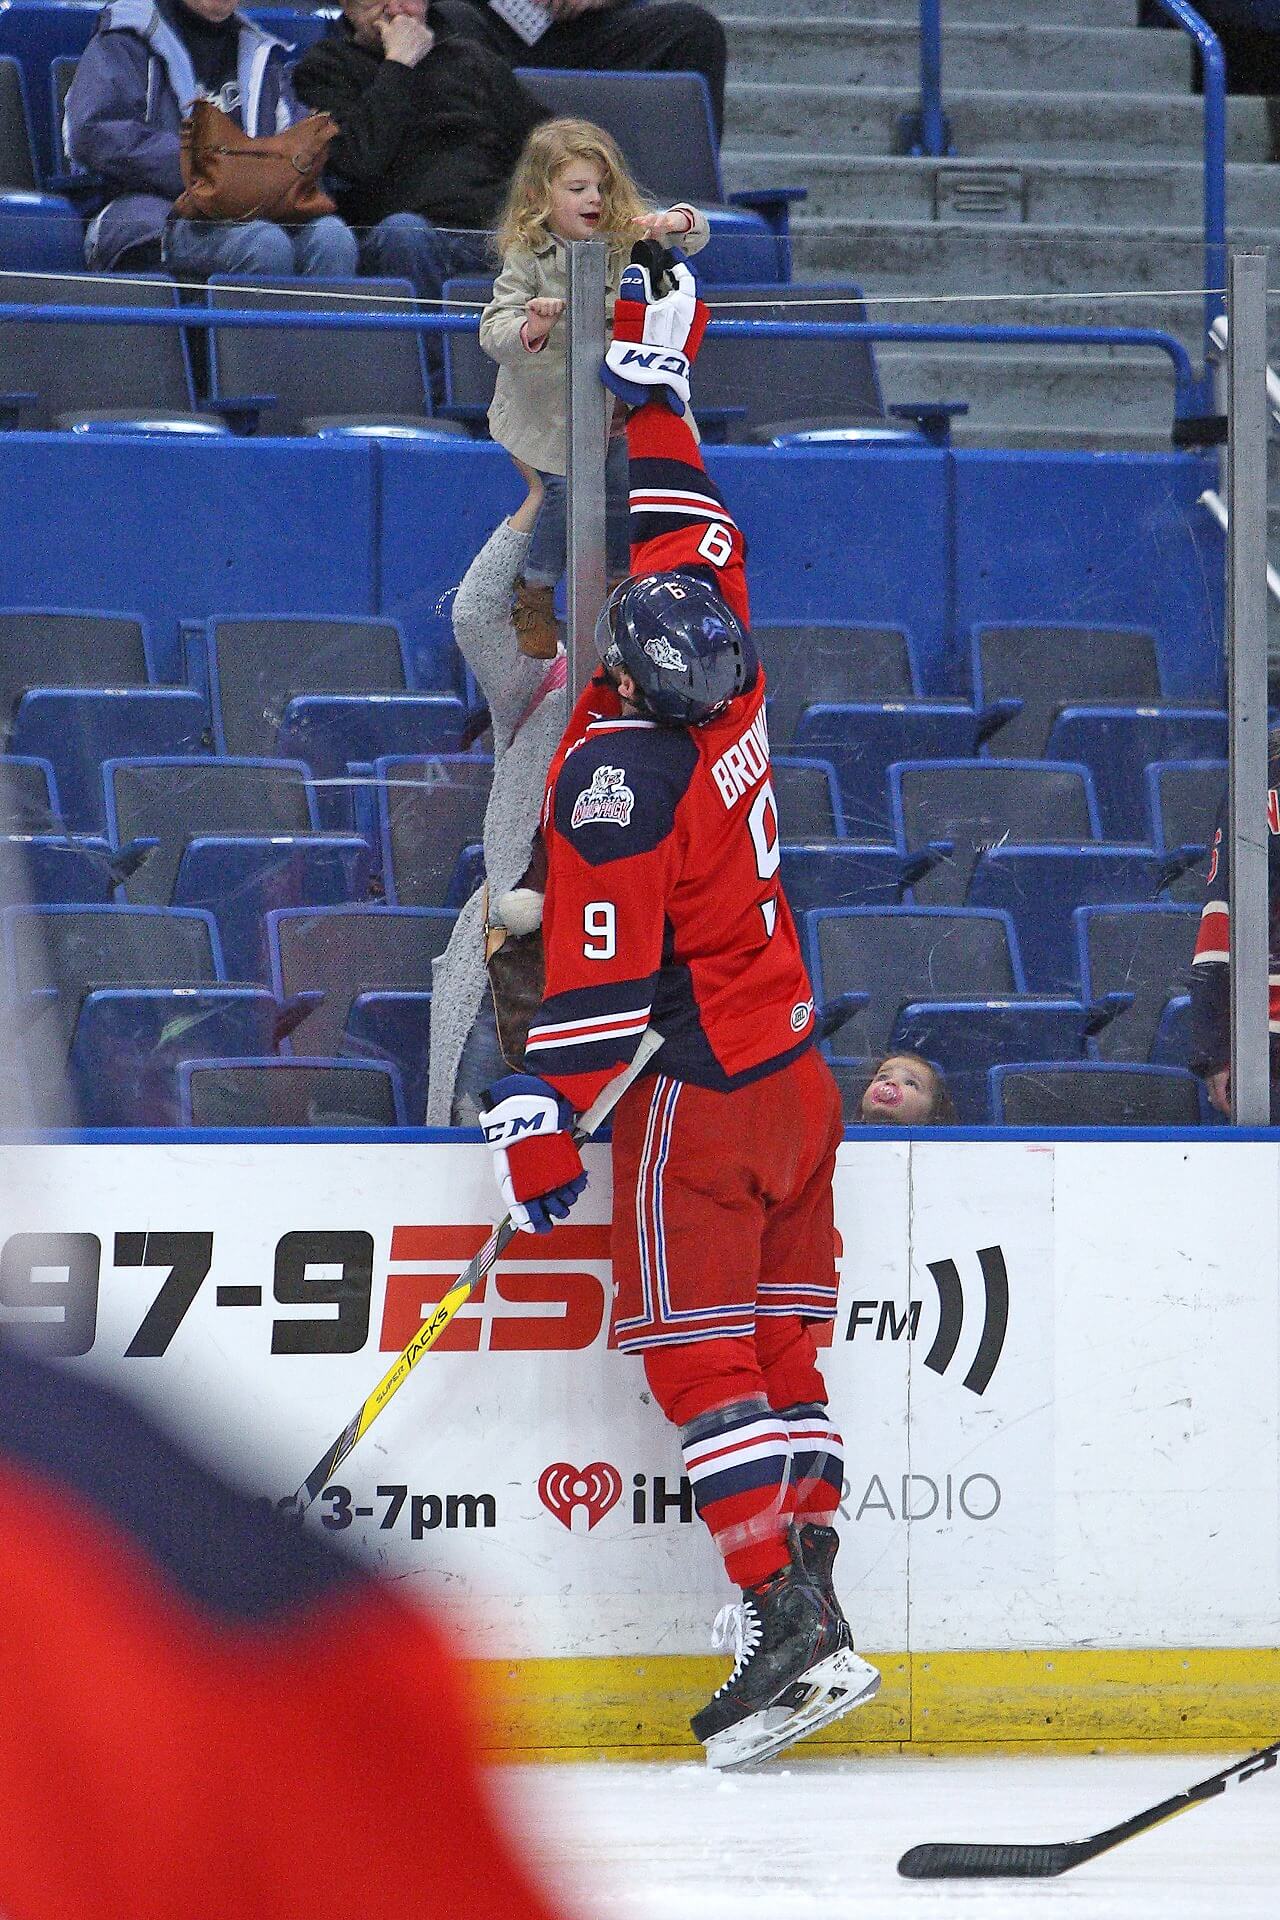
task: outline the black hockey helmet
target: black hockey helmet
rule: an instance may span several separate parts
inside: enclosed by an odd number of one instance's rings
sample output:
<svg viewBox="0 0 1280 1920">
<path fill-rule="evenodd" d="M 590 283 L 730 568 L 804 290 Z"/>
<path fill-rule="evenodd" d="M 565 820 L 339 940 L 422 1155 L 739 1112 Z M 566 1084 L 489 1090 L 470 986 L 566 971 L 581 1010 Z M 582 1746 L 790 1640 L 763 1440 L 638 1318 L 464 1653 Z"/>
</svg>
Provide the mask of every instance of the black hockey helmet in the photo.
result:
<svg viewBox="0 0 1280 1920">
<path fill-rule="evenodd" d="M 700 726 L 721 713 L 748 682 L 754 658 L 745 631 L 714 585 L 696 574 L 670 571 L 637 576 L 618 585 L 604 605 L 596 625 L 596 643 L 606 670 L 626 670 L 639 688 L 642 709 L 663 725 Z"/>
</svg>

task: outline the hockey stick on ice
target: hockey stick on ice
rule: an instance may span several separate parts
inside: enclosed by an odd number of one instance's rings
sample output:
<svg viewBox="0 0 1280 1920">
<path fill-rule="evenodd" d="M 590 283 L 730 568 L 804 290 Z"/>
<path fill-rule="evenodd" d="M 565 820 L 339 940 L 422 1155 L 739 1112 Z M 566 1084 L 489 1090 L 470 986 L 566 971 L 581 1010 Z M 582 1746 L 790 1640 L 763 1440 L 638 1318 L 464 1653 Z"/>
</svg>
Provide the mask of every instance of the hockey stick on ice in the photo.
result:
<svg viewBox="0 0 1280 1920">
<path fill-rule="evenodd" d="M 1220 1796 L 1233 1781 L 1243 1781 L 1275 1768 L 1280 1755 L 1279 1740 L 1181 1792 L 1115 1826 L 1080 1841 L 1039 1844 L 1001 1843 L 925 1843 L 909 1849 L 898 1862 L 898 1872 L 905 1877 L 917 1879 L 988 1877 L 1021 1878 L 1058 1876 L 1203 1801 Z"/>
<path fill-rule="evenodd" d="M 330 1445 L 294 1495 L 293 1511 L 301 1517 L 402 1385 L 422 1357 L 431 1349 L 479 1281 L 488 1274 L 517 1231 L 507 1214 L 399 1356 L 336 1440 Z M 627 1068 L 608 1083 L 574 1130 L 574 1140 L 581 1143 L 594 1134 L 664 1040 L 661 1034 L 647 1027 Z"/>
</svg>

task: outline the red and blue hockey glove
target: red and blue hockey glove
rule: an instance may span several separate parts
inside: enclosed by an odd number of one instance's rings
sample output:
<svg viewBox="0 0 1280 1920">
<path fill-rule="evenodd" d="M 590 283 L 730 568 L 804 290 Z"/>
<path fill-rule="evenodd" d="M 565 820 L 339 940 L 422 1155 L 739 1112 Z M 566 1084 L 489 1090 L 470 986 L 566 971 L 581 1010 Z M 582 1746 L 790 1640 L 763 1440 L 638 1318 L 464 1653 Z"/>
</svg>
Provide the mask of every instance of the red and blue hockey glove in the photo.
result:
<svg viewBox="0 0 1280 1920">
<path fill-rule="evenodd" d="M 578 1116 L 544 1079 L 528 1074 L 512 1074 L 497 1081 L 482 1097 L 481 1128 L 494 1157 L 497 1181 L 515 1227 L 524 1232 L 545 1233 L 566 1216 L 588 1182 L 573 1131 Z"/>
<path fill-rule="evenodd" d="M 689 374 L 709 318 L 709 310 L 699 298 L 693 274 L 682 260 L 671 269 L 672 290 L 655 299 L 648 267 L 635 262 L 624 269 L 614 313 L 613 339 L 607 350 L 601 376 L 605 384 L 631 406 L 639 406 L 657 395 L 681 416 L 689 407 Z"/>
</svg>

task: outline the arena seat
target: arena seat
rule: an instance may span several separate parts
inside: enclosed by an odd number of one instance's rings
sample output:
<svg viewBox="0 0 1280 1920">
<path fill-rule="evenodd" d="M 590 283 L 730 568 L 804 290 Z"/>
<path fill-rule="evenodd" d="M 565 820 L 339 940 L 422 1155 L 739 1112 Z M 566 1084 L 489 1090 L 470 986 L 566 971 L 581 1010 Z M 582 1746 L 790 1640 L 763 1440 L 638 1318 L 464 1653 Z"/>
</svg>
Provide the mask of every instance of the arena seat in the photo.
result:
<svg viewBox="0 0 1280 1920">
<path fill-rule="evenodd" d="M 341 1043 L 342 1059 L 360 1059 L 388 1063 L 398 1070 L 404 1091 L 406 1116 L 410 1125 L 422 1124 L 425 1112 L 429 1078 L 431 993 L 427 992 L 375 990 L 358 994 L 350 1006 Z"/>
<path fill-rule="evenodd" d="M 16 410 L 23 428 L 118 428 L 132 421 L 145 421 L 148 432 L 199 430 L 203 434 L 226 434 L 223 424 L 198 407 L 183 328 L 172 325 L 119 325 L 17 321 L 0 323 L 0 394 L 34 396 Z M 0 252 L 0 264 L 15 268 L 6 277 L 4 290 L 7 303 L 177 309 L 178 291 L 172 280 L 162 275 L 88 276 L 80 259 L 73 274 L 65 260 L 53 264 L 28 261 L 24 270 Z M 79 249 L 80 219 L 67 208 Z M 8 224 L 7 209 L 0 206 L 0 235 Z M 4 245 L 12 250 L 11 234 Z"/>
<path fill-rule="evenodd" d="M 383 880 L 388 903 L 406 906 L 438 906 L 445 905 L 461 849 L 481 838 L 493 773 L 492 757 L 444 753 L 427 757 L 382 757 L 375 762 L 374 771 Z"/>
<path fill-rule="evenodd" d="M 921 687 L 909 637 L 902 629 L 843 623 L 798 625 L 752 624 L 752 636 L 766 673 L 769 738 L 775 747 L 784 747 L 794 739 L 801 713 L 810 705 L 918 699 Z"/>
<path fill-rule="evenodd" d="M 887 1053 L 913 1052 L 941 1068 L 960 1120 L 967 1125 L 984 1125 L 988 1117 L 988 1070 L 993 1063 L 1041 1059 L 1080 1060 L 1086 1057 L 1089 1011 L 1078 1000 L 1028 996 L 1019 998 L 997 997 L 950 1002 L 918 1000 L 900 1007 L 887 1043 Z"/>
<path fill-rule="evenodd" d="M 1049 731 L 1058 709 L 1066 705 L 1112 701 L 1151 706 L 1163 700 L 1154 633 L 1134 627 L 1063 624 L 978 624 L 971 633 L 972 692 L 977 706 L 1016 701 L 1021 704 L 994 737 L 991 752 L 1005 758 L 1046 758 Z"/>
<path fill-rule="evenodd" d="M 839 839 L 806 842 L 784 839 L 781 843 L 781 882 L 793 915 L 822 907 L 900 905 L 906 884 L 904 870 L 906 863 L 896 847 L 882 844 L 863 845 Z"/>
<path fill-rule="evenodd" d="M 211 394 L 225 408 L 241 404 L 260 433 L 290 435 L 356 424 L 427 428 L 431 409 L 421 333 L 391 330 L 234 328 L 214 326 L 210 331 Z M 296 312 L 310 307 L 322 312 L 411 314 L 416 310 L 413 288 L 408 281 L 372 277 L 355 280 L 325 280 L 309 277 L 263 280 L 247 276 L 211 276 L 207 299 L 213 309 Z"/>
<path fill-rule="evenodd" d="M 1091 776 L 1085 766 L 1000 760 L 899 762 L 888 769 L 894 834 L 905 853 L 924 854 L 933 847 L 941 856 L 913 881 L 913 898 L 917 904 L 954 905 L 963 904 L 979 853 L 1004 838 L 1023 843 L 1079 842 L 1098 838 L 1098 815 Z"/>
<path fill-rule="evenodd" d="M 1224 759 L 1166 761 L 1146 766 L 1145 775 L 1152 842 L 1163 855 L 1194 845 L 1211 848 L 1220 806 L 1226 793 L 1227 765 Z M 1202 861 L 1180 873 L 1169 885 L 1170 898 L 1181 901 L 1204 901 L 1206 861 Z"/>
<path fill-rule="evenodd" d="M 839 838 L 844 834 L 843 812 L 835 770 L 829 761 L 783 754 L 771 756 L 772 776 L 780 828 L 783 835 L 798 840 Z"/>
<path fill-rule="evenodd" d="M 457 747 L 467 714 L 457 696 L 411 692 L 357 694 L 311 693 L 294 695 L 286 706 L 276 738 L 277 754 L 305 762 L 315 783 L 321 824 L 340 831 L 355 822 L 354 793 L 361 784 L 371 783 L 375 762 L 386 757 L 452 753 Z"/>
<path fill-rule="evenodd" d="M 1102 833 L 1117 840 L 1140 840 L 1148 830 L 1149 815 L 1145 778 L 1146 766 L 1160 761 L 1214 758 L 1226 755 L 1228 718 L 1223 710 L 1206 708 L 1153 709 L 1078 705 L 1061 708 L 1053 721 L 1045 751 L 1047 758 L 1077 761 L 1088 765 L 1093 773 Z"/>
<path fill-rule="evenodd" d="M 1080 992 L 1079 965 L 1072 915 L 1077 907 L 1090 904 L 1149 903 L 1159 899 L 1164 879 L 1163 862 L 1147 847 L 1101 842 L 1086 846 L 1029 846 L 1008 842 L 982 852 L 976 864 L 965 901 L 971 906 L 1008 911 L 1015 923 L 1029 990 L 1046 994 L 1075 996 Z"/>
<path fill-rule="evenodd" d="M 106 840 L 99 837 L 70 840 L 60 834 L 0 833 L 0 905 L 109 904 L 117 897 L 118 876 L 113 866 L 113 852 Z"/>
<path fill-rule="evenodd" d="M 1 55 L 0 60 L 0 190 L 36 191 L 39 185 L 34 154 L 31 119 L 20 65 L 12 55 Z"/>
<path fill-rule="evenodd" d="M 617 141 L 635 177 L 663 205 L 686 200 L 707 214 L 713 236 L 697 260 L 701 277 L 720 282 L 787 282 L 791 276 L 789 205 L 806 197 L 805 188 L 779 186 L 725 195 L 707 85 L 702 75 L 692 73 L 516 68 L 516 78 L 556 114 L 587 119 L 605 128 Z"/>
<path fill-rule="evenodd" d="M 252 1060 L 212 1059 L 186 1061 L 177 1068 L 181 1125 L 200 1128 L 279 1129 L 360 1127 L 389 1128 L 405 1124 L 404 1096 L 395 1067 L 384 1063 L 334 1058 L 293 1057 Z"/>
<path fill-rule="evenodd" d="M 118 848 L 149 840 L 155 843 L 147 858 L 125 879 L 127 900 L 162 906 L 171 900 L 185 848 L 196 835 L 297 835 L 320 829 L 304 765 L 256 758 L 157 759 L 112 760 L 103 769 L 109 836 Z"/>
<path fill-rule="evenodd" d="M 277 909 L 266 914 L 273 987 L 281 1000 L 304 994 L 317 1000 L 306 1020 L 303 1037 L 309 1050 L 330 1056 L 338 1053 L 349 1011 L 357 995 L 381 989 L 429 992 L 432 986 L 432 961 L 447 946 L 457 915 L 444 909 L 360 905 Z"/>
<path fill-rule="evenodd" d="M 400 624 L 385 618 L 362 616 L 331 617 L 290 614 L 212 619 L 205 624 L 204 636 L 216 742 L 219 753 L 256 756 L 273 754 L 279 725 L 291 697 L 308 692 L 342 694 L 406 691 L 414 685 Z"/>
<path fill-rule="evenodd" d="M 271 992 L 250 986 L 209 985 L 94 989 L 84 996 L 67 1056 L 70 1088 L 81 1125 L 88 1127 L 175 1127 L 180 1123 L 177 1072 L 180 1061 L 212 1054 L 257 1056 L 272 1050 L 279 1008 Z"/>
<path fill-rule="evenodd" d="M 272 975 L 264 915 L 270 910 L 296 906 L 319 906 L 358 902 L 369 898 L 371 858 L 367 842 L 357 835 L 317 834 L 221 835 L 194 832 L 182 852 L 172 895 L 174 905 L 208 908 L 217 923 L 229 979 L 266 983 Z"/>
<path fill-rule="evenodd" d="M 41 833 L 62 832 L 63 825 L 54 769 L 49 761 L 40 757 L 0 754 L 0 829 L 11 832 Z M 0 659 L 3 655 L 2 626 L 0 628 Z"/>
<path fill-rule="evenodd" d="M 16 753 L 43 756 L 54 766 L 67 829 L 81 833 L 101 833 L 106 825 L 102 769 L 108 761 L 145 756 L 187 757 L 212 755 L 212 740 L 204 698 L 194 690 L 155 686 L 142 688 L 32 688 L 20 699 L 9 742 Z"/>
<path fill-rule="evenodd" d="M 829 759 L 837 771 L 847 834 L 866 842 L 893 839 L 887 768 L 896 761 L 964 758 L 975 753 L 980 730 L 979 717 L 972 707 L 956 700 L 882 703 L 817 703 L 804 709 L 796 726 L 794 745 L 800 751 Z"/>
<path fill-rule="evenodd" d="M 1202 1123 L 1200 1089 L 1196 1077 L 1183 1068 L 1108 1062 L 1070 1064 L 1050 1061 L 993 1065 L 988 1074 L 992 1124 L 1037 1127 L 1139 1126 L 1169 1128 L 1192 1128 Z"/>
<path fill-rule="evenodd" d="M 156 679 L 148 632 L 143 622 L 132 615 L 52 608 L 11 608 L 0 611 L 0 724 L 6 737 L 21 696 L 31 687 L 86 688 L 144 687 Z"/>
<path fill-rule="evenodd" d="M 1174 994 L 1166 1003 L 1161 1013 L 1149 1056 L 1151 1064 L 1190 1067 L 1193 1050 L 1190 994 Z"/>
<path fill-rule="evenodd" d="M 868 1005 L 854 1014 L 841 1034 L 840 1053 L 867 1059 L 883 1053 L 900 1006 L 912 1001 L 950 997 L 967 1000 L 1024 993 L 1026 986 L 1014 923 L 1006 911 L 904 907 L 821 909 L 805 914 L 803 923 L 812 979 L 819 1004 L 827 1007 L 845 992 L 868 993 Z"/>
<path fill-rule="evenodd" d="M 1077 908 L 1073 916 L 1081 988 L 1086 1000 L 1117 992 L 1132 994 L 1134 1003 L 1098 1034 L 1097 1051 L 1105 1059 L 1140 1062 L 1151 1058 L 1159 1024 L 1169 999 L 1188 990 L 1200 915 L 1195 905 L 1165 903 L 1142 905 L 1086 906 Z"/>
</svg>

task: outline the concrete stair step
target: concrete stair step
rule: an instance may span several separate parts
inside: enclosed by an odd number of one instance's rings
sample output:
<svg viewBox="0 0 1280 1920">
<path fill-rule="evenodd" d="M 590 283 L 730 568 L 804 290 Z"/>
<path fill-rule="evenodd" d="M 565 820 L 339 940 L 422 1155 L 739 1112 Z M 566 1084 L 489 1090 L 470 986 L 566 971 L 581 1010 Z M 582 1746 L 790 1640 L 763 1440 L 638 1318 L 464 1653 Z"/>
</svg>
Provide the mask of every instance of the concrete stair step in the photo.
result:
<svg viewBox="0 0 1280 1920">
<path fill-rule="evenodd" d="M 1014 24 L 947 26 L 944 35 L 944 72 L 948 88 L 970 88 L 995 83 L 1006 91 L 1028 86 L 1055 92 L 1109 91 L 1122 83 L 1130 93 L 1177 94 L 1189 91 L 1192 70 L 1190 44 L 1183 34 L 1058 24 Z M 767 20 L 747 15 L 725 15 L 734 72 L 758 81 L 816 82 L 853 87 L 907 85 L 919 80 L 919 28 L 910 21 L 863 21 L 794 15 Z"/>
<path fill-rule="evenodd" d="M 1100 158 L 1108 154 L 1130 162 L 1167 157 L 1194 161 L 1203 151 L 1203 102 L 1187 94 L 1155 96 L 1128 91 L 1071 95 L 1029 89 L 1014 93 L 949 87 L 945 97 L 955 154 L 961 157 Z M 851 92 L 841 85 L 765 83 L 734 78 L 727 89 L 725 161 L 738 149 L 812 151 L 819 128 L 823 152 L 889 154 L 899 150 L 899 123 L 919 107 L 915 82 L 895 87 L 865 86 Z M 1228 102 L 1228 158 L 1234 162 L 1265 163 L 1271 150 L 1265 100 L 1235 96 Z"/>
<path fill-rule="evenodd" d="M 737 149 L 724 156 L 724 169 L 730 189 L 800 183 L 809 189 L 802 211 L 808 220 L 839 219 L 852 207 L 877 220 L 981 219 L 995 224 L 1090 225 L 1147 230 L 1152 226 L 1192 226 L 1202 217 L 1204 170 L 1196 161 L 1141 162 L 1071 159 L 949 160 Z M 1264 226 L 1280 216 L 1280 168 L 1256 164 L 1231 166 L 1228 177 L 1228 213 L 1234 223 Z"/>
<path fill-rule="evenodd" d="M 1125 359 L 1100 349 L 1095 357 L 1086 351 L 882 346 L 877 349 L 877 366 L 886 403 L 937 400 L 968 402 L 968 431 L 1027 427 L 1162 434 L 1168 445 L 1173 416 L 1174 386 L 1171 364 L 1164 356 L 1130 353 Z"/>
<path fill-rule="evenodd" d="M 962 24 L 1005 24 L 1016 22 L 1034 25 L 1062 24 L 1119 29 L 1136 27 L 1137 0 L 943 0 L 943 32 Z M 805 18 L 837 19 L 843 21 L 905 21 L 919 25 L 919 0 L 801 0 Z M 775 20 L 778 13 L 777 0 L 702 0 L 716 14 L 736 20 L 747 17 Z"/>
<path fill-rule="evenodd" d="M 1099 226 L 1077 230 L 1030 224 L 1007 226 L 978 222 L 886 221 L 852 218 L 812 221 L 800 215 L 793 223 L 796 277 L 821 279 L 831 274 L 851 275 L 881 294 L 927 291 L 932 295 L 1116 293 L 1196 290 L 1205 286 L 1203 233 L 1195 228 L 1130 229 Z M 1231 241 L 1241 248 L 1266 247 L 1273 255 L 1280 246 L 1280 231 L 1234 228 Z M 1157 324 L 1160 302 L 1155 301 L 1148 324 Z"/>
</svg>

